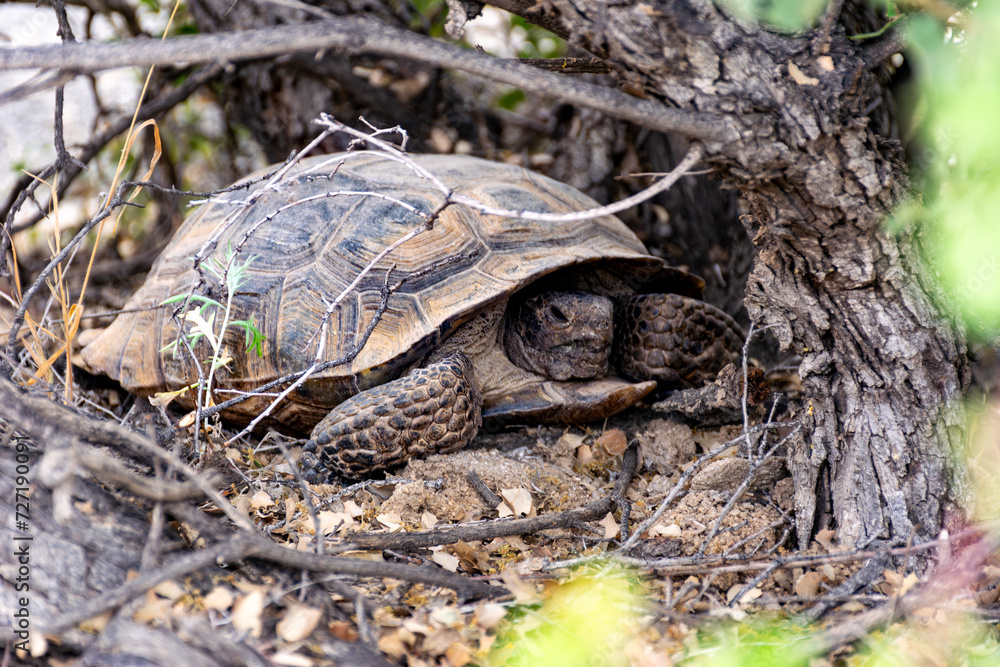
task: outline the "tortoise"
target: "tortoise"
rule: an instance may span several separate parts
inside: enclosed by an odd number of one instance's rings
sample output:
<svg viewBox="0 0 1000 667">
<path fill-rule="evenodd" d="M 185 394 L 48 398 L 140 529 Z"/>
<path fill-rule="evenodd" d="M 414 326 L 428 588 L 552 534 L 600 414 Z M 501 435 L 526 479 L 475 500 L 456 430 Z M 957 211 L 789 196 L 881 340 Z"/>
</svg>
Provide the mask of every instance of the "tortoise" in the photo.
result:
<svg viewBox="0 0 1000 667">
<path fill-rule="evenodd" d="M 461 204 L 445 205 L 441 190 L 410 167 L 385 154 L 360 152 L 305 158 L 269 186 L 251 175 L 247 191 L 232 191 L 204 205 L 182 225 L 126 308 L 81 354 L 90 371 L 108 375 L 139 396 L 195 384 L 199 376 L 191 355 L 163 351 L 177 336 L 180 323 L 172 307 L 158 307 L 169 297 L 197 290 L 225 302 L 223 287 L 207 271 L 196 271 L 192 257 L 207 249 L 219 256 L 228 246 L 248 258 L 247 281 L 232 297 L 231 319 L 253 319 L 266 336 L 261 357 L 246 350 L 238 331 L 226 338 L 232 362 L 216 372 L 216 402 L 230 398 L 219 389 L 245 392 L 322 360 L 348 359 L 313 374 L 276 407 L 270 418 L 284 429 L 312 435 L 305 449 L 315 451 L 326 475 L 358 478 L 430 452 L 450 453 L 467 445 L 487 417 L 533 423 L 580 423 L 612 415 L 638 402 L 658 386 L 684 387 L 702 384 L 739 357 L 744 333 L 728 314 L 699 300 L 704 281 L 649 254 L 634 233 L 615 216 L 551 223 L 485 214 Z M 597 207 L 593 200 L 569 186 L 519 167 L 460 155 L 412 155 L 407 157 L 452 190 L 490 206 L 523 211 L 564 213 Z M 273 400 L 273 395 L 254 397 L 223 412 L 224 417 L 245 425 Z M 423 230 L 380 259 L 379 255 L 413 229 Z M 203 340 L 195 346 L 196 357 L 210 356 Z M 365 343 L 365 331 L 378 318 Z M 427 215 L 439 211 L 431 226 Z"/>
</svg>

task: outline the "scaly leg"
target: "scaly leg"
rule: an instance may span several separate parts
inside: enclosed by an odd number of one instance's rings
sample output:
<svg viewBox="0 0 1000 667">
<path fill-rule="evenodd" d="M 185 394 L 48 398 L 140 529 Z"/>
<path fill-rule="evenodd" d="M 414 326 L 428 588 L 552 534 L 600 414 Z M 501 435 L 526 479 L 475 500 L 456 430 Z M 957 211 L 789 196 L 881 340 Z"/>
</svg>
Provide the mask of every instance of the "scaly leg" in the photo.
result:
<svg viewBox="0 0 1000 667">
<path fill-rule="evenodd" d="M 668 386 L 681 387 L 698 386 L 713 380 L 725 365 L 739 361 L 745 336 L 742 329 L 727 313 L 702 301 L 674 294 L 649 294 L 632 297 L 622 305 L 616 328 L 615 362 L 621 373 L 632 380 L 656 380 Z"/>
<path fill-rule="evenodd" d="M 341 403 L 314 428 L 311 439 L 305 446 L 306 452 L 315 450 L 321 463 L 330 473 L 353 479 L 369 476 L 374 472 L 404 463 L 411 457 L 453 452 L 464 447 L 473 439 L 482 423 L 482 398 L 471 362 L 463 353 L 454 353 L 436 363 L 415 370 L 403 377 L 360 393 Z"/>
</svg>

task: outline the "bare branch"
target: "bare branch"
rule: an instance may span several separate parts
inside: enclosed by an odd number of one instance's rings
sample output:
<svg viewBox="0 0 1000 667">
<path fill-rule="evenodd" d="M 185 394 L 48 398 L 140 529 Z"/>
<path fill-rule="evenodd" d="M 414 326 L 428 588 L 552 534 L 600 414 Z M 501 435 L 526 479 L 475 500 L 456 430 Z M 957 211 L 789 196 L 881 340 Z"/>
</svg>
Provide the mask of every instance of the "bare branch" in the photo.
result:
<svg viewBox="0 0 1000 667">
<path fill-rule="evenodd" d="M 132 40 L 116 43 L 90 43 L 0 50 L 0 70 L 39 68 L 58 68 L 89 72 L 120 67 L 145 66 L 182 62 L 198 63 L 255 59 L 301 51 L 317 51 L 336 48 L 352 53 L 375 53 L 412 59 L 467 72 L 565 102 L 593 109 L 655 130 L 670 131 L 705 141 L 735 141 L 738 131 L 722 116 L 670 108 L 653 100 L 635 98 L 623 92 L 571 79 L 516 62 L 493 57 L 440 42 L 364 17 L 352 16 L 241 32 L 191 36 L 179 36 L 164 40 Z"/>
</svg>

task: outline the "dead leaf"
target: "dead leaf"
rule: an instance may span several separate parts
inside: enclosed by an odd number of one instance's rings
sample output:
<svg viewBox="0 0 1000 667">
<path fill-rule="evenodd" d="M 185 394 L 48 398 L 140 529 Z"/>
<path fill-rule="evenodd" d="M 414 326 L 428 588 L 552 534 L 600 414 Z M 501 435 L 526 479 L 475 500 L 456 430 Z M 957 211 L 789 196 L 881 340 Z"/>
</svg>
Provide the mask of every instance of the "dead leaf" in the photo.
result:
<svg viewBox="0 0 1000 667">
<path fill-rule="evenodd" d="M 773 578 L 780 587 L 786 591 L 792 591 L 793 589 L 791 576 L 787 569 L 780 569 L 774 572 Z"/>
<path fill-rule="evenodd" d="M 516 571 L 511 568 L 507 568 L 501 572 L 501 579 L 506 587 L 510 590 L 518 604 L 524 604 L 535 601 L 539 598 L 534 585 L 523 581 Z"/>
<path fill-rule="evenodd" d="M 996 588 L 987 589 L 979 592 L 975 595 L 977 604 L 984 606 L 991 606 L 996 603 L 999 598 L 1000 600 L 1000 587 L 994 587 Z"/>
<path fill-rule="evenodd" d="M 620 524 L 615 521 L 613 514 L 610 512 L 598 523 L 604 528 L 604 539 L 612 539 L 618 536 L 620 529 Z"/>
<path fill-rule="evenodd" d="M 296 500 L 291 495 L 285 499 L 285 516 L 288 521 L 295 517 L 298 511 L 298 504 Z"/>
<path fill-rule="evenodd" d="M 432 627 L 418 618 L 411 617 L 403 620 L 402 625 L 403 628 L 414 635 L 428 635 L 434 631 Z"/>
<path fill-rule="evenodd" d="M 176 601 L 186 593 L 176 581 L 168 580 L 161 583 L 152 589 L 156 594 L 171 601 Z"/>
<path fill-rule="evenodd" d="M 430 529 L 437 525 L 438 519 L 435 515 L 429 512 L 424 511 L 421 517 L 421 524 L 424 529 Z"/>
<path fill-rule="evenodd" d="M 282 619 L 277 623 L 276 630 L 277 635 L 282 639 L 289 642 L 297 642 L 309 636 L 317 626 L 322 616 L 322 610 L 300 605 L 292 605 L 285 613 Z"/>
<path fill-rule="evenodd" d="M 409 104 L 411 100 L 424 91 L 430 82 L 430 75 L 426 72 L 420 69 L 414 76 L 394 81 L 388 85 L 389 88 L 403 104 Z"/>
<path fill-rule="evenodd" d="M 452 572 L 456 572 L 460 563 L 459 558 L 443 550 L 438 550 L 431 554 L 431 560 L 432 560 L 440 565 L 445 569 Z"/>
<path fill-rule="evenodd" d="M 474 622 L 482 628 L 487 630 L 497 626 L 507 614 L 507 609 L 501 605 L 494 603 L 484 603 L 474 613 Z"/>
<path fill-rule="evenodd" d="M 788 65 L 788 69 L 789 73 L 795 82 L 800 85 L 816 85 L 820 82 L 818 79 L 810 77 L 803 72 L 793 63 L 789 62 Z"/>
<path fill-rule="evenodd" d="M 133 620 L 139 623 L 165 622 L 169 617 L 170 609 L 173 603 L 169 600 L 156 595 L 154 591 L 150 590 L 146 594 L 144 602 L 133 614 Z"/>
<path fill-rule="evenodd" d="M 496 635 L 489 634 L 484 630 L 480 630 L 480 634 L 478 648 L 476 652 L 476 656 L 482 659 L 489 655 L 493 645 L 497 639 Z"/>
<path fill-rule="evenodd" d="M 464 616 L 460 615 L 456 607 L 449 605 L 436 608 L 432 611 L 429 616 L 430 621 L 437 627 L 446 627 L 460 629 L 464 626 Z"/>
<path fill-rule="evenodd" d="M 919 578 L 914 573 L 910 573 L 903 579 L 902 584 L 899 591 L 900 596 L 904 595 L 908 592 L 915 586 L 919 583 Z"/>
<path fill-rule="evenodd" d="M 599 437 L 595 443 L 595 448 L 597 456 L 604 459 L 617 457 L 628 448 L 628 443 L 624 432 L 619 429 L 611 429 L 606 431 Z"/>
<path fill-rule="evenodd" d="M 661 648 L 655 647 L 646 642 L 637 637 L 626 646 L 625 655 L 628 664 L 634 667 L 672 667 L 673 663 L 667 653 Z"/>
<path fill-rule="evenodd" d="M 447 628 L 431 632 L 422 642 L 421 649 L 429 655 L 435 658 L 445 654 L 452 646 L 461 642 L 461 636 L 455 629 Z"/>
<path fill-rule="evenodd" d="M 398 513 L 384 513 L 376 516 L 377 521 L 390 532 L 396 532 L 402 529 L 403 522 Z"/>
<path fill-rule="evenodd" d="M 108 611 L 92 617 L 80 623 L 79 628 L 88 633 L 96 635 L 102 633 L 111 619 L 114 611 Z M 34 635 L 39 633 L 31 633 Z"/>
<path fill-rule="evenodd" d="M 335 534 L 342 528 L 353 525 L 355 521 L 347 512 L 336 512 L 325 510 L 318 513 L 320 528 L 324 535 L 330 535 Z M 303 520 L 303 527 L 311 526 L 312 522 Z"/>
<path fill-rule="evenodd" d="M 796 583 L 794 589 L 795 594 L 802 597 L 812 598 L 817 596 L 821 580 L 821 576 L 817 572 L 811 571 L 804 574 Z"/>
<path fill-rule="evenodd" d="M 646 533 L 651 537 L 672 537 L 677 538 L 682 536 L 682 529 L 675 522 L 668 525 L 663 523 L 657 523 Z"/>
<path fill-rule="evenodd" d="M 817 58 L 817 62 L 821 69 L 826 71 L 831 72 L 835 69 L 833 60 L 829 55 L 825 55 Z"/>
<path fill-rule="evenodd" d="M 242 596 L 234 603 L 231 618 L 232 625 L 235 629 L 248 632 L 255 638 L 260 638 L 262 630 L 262 615 L 264 608 L 265 597 L 263 592 L 258 590 Z"/>
<path fill-rule="evenodd" d="M 349 500 L 344 502 L 344 512 L 351 516 L 352 518 L 356 518 L 364 514 L 364 510 L 360 507 L 353 500 Z"/>
<path fill-rule="evenodd" d="M 226 458 L 239 464 L 243 464 L 244 462 L 242 455 L 239 451 L 233 448 L 226 448 L 224 453 Z"/>
<path fill-rule="evenodd" d="M 576 463 L 581 466 L 585 466 L 592 462 L 594 458 L 593 452 L 588 445 L 581 445 L 576 451 Z"/>
<path fill-rule="evenodd" d="M 531 548 L 518 536 L 514 535 L 501 538 L 502 541 L 516 549 L 521 553 L 526 553 L 531 551 Z"/>
<path fill-rule="evenodd" d="M 354 624 L 346 621 L 333 621 L 328 624 L 328 629 L 335 638 L 348 642 L 353 642 L 358 640 L 359 636 Z"/>
<path fill-rule="evenodd" d="M 532 510 L 532 499 L 530 493 L 525 489 L 520 487 L 516 489 L 502 489 L 500 494 L 504 501 L 496 508 L 500 513 L 500 517 L 505 516 L 501 508 L 505 506 L 511 511 L 508 515 L 512 514 L 516 516 L 526 516 L 530 514 Z"/>
<path fill-rule="evenodd" d="M 887 583 L 894 589 L 898 589 L 903 580 L 903 576 L 900 574 L 892 570 L 887 569 L 883 571 L 883 576 Z"/>
<path fill-rule="evenodd" d="M 465 542 L 458 542 L 450 546 L 451 550 L 460 560 L 463 568 L 468 572 L 487 572 L 491 567 L 489 554 L 478 544 L 472 544 Z"/>
<path fill-rule="evenodd" d="M 202 603 L 203 608 L 207 609 L 211 609 L 222 612 L 228 610 L 233 603 L 234 597 L 228 588 L 221 586 L 216 586 L 210 593 L 203 598 Z"/>
<path fill-rule="evenodd" d="M 302 654 L 289 651 L 279 651 L 268 657 L 268 660 L 272 663 L 286 667 L 311 667 L 316 664 L 314 660 L 307 656 Z"/>
<path fill-rule="evenodd" d="M 836 531 L 827 529 L 828 530 L 822 530 L 817 533 L 815 539 L 825 549 L 829 552 L 832 553 L 837 551 L 836 542 Z"/>
<path fill-rule="evenodd" d="M 250 500 L 250 505 L 253 510 L 257 511 L 267 507 L 273 506 L 276 504 L 269 494 L 262 490 L 255 493 Z"/>
<path fill-rule="evenodd" d="M 378 641 L 377 645 L 380 651 L 389 655 L 398 660 L 404 657 L 408 650 L 408 638 L 410 643 L 413 641 L 413 634 L 401 629 L 394 632 L 384 634 Z"/>
<path fill-rule="evenodd" d="M 166 407 L 174 400 L 188 391 L 191 387 L 196 385 L 191 385 L 176 391 L 164 392 L 157 392 L 151 397 L 148 400 L 150 404 L 155 407 Z"/>
<path fill-rule="evenodd" d="M 743 605 L 750 603 L 758 598 L 763 594 L 759 587 L 754 587 L 741 596 L 738 604 Z M 736 584 L 728 590 L 726 595 L 727 603 L 731 603 L 743 588 L 745 584 Z"/>
<path fill-rule="evenodd" d="M 581 434 L 566 430 L 552 447 L 552 453 L 555 455 L 570 456 L 574 456 L 579 447 L 584 445 L 585 436 Z"/>
<path fill-rule="evenodd" d="M 454 643 L 449 647 L 445 653 L 445 657 L 452 666 L 456 667 L 462 667 L 472 661 L 472 654 L 469 648 L 461 643 Z"/>
</svg>

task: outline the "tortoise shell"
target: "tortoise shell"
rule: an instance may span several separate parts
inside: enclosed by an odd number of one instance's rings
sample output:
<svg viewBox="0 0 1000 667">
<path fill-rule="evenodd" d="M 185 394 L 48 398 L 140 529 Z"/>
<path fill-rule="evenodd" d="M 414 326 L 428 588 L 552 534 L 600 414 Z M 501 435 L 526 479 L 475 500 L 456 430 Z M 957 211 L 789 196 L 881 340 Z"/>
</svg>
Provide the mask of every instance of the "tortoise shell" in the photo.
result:
<svg viewBox="0 0 1000 667">
<path fill-rule="evenodd" d="M 345 398 L 397 377 L 475 315 L 550 273 L 616 277 L 642 282 L 661 273 L 662 261 L 649 255 L 637 237 L 616 217 L 553 223 L 486 215 L 460 204 L 447 205 L 430 227 L 407 206 L 430 215 L 445 199 L 440 190 L 405 164 L 381 154 L 357 153 L 306 158 L 277 180 L 259 182 L 213 199 L 186 220 L 152 269 L 143 287 L 131 299 L 122 313 L 82 354 L 92 371 L 108 375 L 139 395 L 182 388 L 199 380 L 191 354 L 162 351 L 178 334 L 177 306 L 160 306 L 166 298 L 194 291 L 225 302 L 225 291 L 209 272 L 194 270 L 194 255 L 221 257 L 229 246 L 237 250 L 238 263 L 256 255 L 248 268 L 248 280 L 233 297 L 230 319 L 253 319 L 266 338 L 262 357 L 246 352 L 243 332 L 234 329 L 226 339 L 232 363 L 217 372 L 217 387 L 246 392 L 277 378 L 304 370 L 315 360 L 334 360 L 353 353 L 381 303 L 385 286 L 395 287 L 368 341 L 351 361 L 310 376 L 274 413 L 274 420 L 295 431 L 307 431 Z M 596 207 L 597 203 L 571 187 L 519 167 L 458 155 L 415 155 L 411 158 L 451 189 L 485 204 L 508 209 L 560 213 Z M 272 397 L 255 397 L 224 413 L 229 418 L 243 423 L 260 413 Z M 414 229 L 423 230 L 384 257 L 353 286 L 363 270 L 382 252 Z M 202 360 L 211 356 L 206 341 L 201 341 L 194 350 Z M 675 269 L 670 280 L 682 283 L 689 277 Z"/>
</svg>

